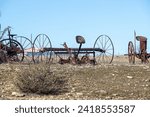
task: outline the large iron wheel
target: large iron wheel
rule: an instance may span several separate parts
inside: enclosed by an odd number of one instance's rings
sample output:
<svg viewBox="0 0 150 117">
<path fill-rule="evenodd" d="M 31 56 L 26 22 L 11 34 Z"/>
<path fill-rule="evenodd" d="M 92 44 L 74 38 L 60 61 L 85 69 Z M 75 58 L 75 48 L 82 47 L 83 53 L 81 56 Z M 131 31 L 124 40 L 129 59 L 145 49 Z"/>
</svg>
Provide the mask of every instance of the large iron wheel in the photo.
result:
<svg viewBox="0 0 150 117">
<path fill-rule="evenodd" d="M 130 41 L 128 44 L 128 53 L 129 63 L 133 63 L 134 65 L 135 61 L 135 55 L 133 43 Z"/>
<path fill-rule="evenodd" d="M 17 36 L 13 38 L 15 39 L 15 40 L 19 42 L 22 46 L 24 50 L 24 62 L 32 62 L 32 45 L 33 47 L 31 40 L 26 37 L 22 36 Z"/>
<path fill-rule="evenodd" d="M 51 42 L 49 37 L 47 35 L 43 34 L 39 34 L 35 39 L 33 43 L 32 54 L 33 59 L 34 63 L 45 62 L 45 63 L 49 63 L 52 55 L 52 51 L 49 49 L 52 48 Z M 50 48 L 45 51 L 41 51 L 45 48 Z"/>
<path fill-rule="evenodd" d="M 0 41 L 0 49 L 4 50 L 6 52 L 7 60 L 11 62 L 22 62 L 24 58 L 24 50 L 22 46 L 18 41 L 11 39 L 4 39 Z"/>
<path fill-rule="evenodd" d="M 114 48 L 111 38 L 106 35 L 100 35 L 96 40 L 94 44 L 95 55 L 94 56 L 96 60 L 97 64 L 98 63 L 110 64 L 113 60 L 114 56 Z"/>
</svg>

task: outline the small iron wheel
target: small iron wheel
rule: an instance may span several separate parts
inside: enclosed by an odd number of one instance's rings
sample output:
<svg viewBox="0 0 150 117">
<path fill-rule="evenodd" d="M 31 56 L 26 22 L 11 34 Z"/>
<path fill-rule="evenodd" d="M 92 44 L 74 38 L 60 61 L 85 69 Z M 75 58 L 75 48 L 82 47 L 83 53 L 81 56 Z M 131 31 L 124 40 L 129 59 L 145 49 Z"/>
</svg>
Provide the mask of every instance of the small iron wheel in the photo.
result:
<svg viewBox="0 0 150 117">
<path fill-rule="evenodd" d="M 128 44 L 128 55 L 129 63 L 130 63 L 134 64 L 135 62 L 135 55 L 133 43 L 130 41 Z"/>
</svg>

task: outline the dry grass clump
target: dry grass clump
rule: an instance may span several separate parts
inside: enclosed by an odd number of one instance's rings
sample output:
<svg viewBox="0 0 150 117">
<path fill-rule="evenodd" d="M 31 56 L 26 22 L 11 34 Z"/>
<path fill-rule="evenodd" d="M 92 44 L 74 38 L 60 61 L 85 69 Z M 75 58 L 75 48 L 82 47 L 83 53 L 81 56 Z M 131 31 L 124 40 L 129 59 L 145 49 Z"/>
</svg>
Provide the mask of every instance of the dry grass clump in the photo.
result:
<svg viewBox="0 0 150 117">
<path fill-rule="evenodd" d="M 49 65 L 43 64 L 37 64 L 35 65 L 31 65 L 28 67 L 20 68 L 22 69 L 18 70 L 16 75 L 15 82 L 16 86 L 20 88 L 19 89 L 23 92 L 28 93 L 47 94 L 52 94 L 56 95 L 67 91 L 68 89 L 67 90 L 68 85 L 68 81 L 67 77 L 60 73 L 61 74 L 56 73 L 59 71 L 52 71 Z"/>
</svg>

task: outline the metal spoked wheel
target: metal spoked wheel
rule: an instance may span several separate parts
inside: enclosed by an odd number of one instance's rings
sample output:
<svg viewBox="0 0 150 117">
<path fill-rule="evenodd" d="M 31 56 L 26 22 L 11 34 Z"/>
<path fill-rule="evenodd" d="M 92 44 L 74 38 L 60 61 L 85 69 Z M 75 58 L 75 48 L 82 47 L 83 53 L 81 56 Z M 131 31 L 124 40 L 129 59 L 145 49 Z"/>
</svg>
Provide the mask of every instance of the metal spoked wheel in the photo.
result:
<svg viewBox="0 0 150 117">
<path fill-rule="evenodd" d="M 39 34 L 35 39 L 33 43 L 32 54 L 33 59 L 34 63 L 45 62 L 45 63 L 49 63 L 51 58 L 52 52 L 50 49 L 51 48 L 52 48 L 51 42 L 49 37 L 47 35 L 43 34 Z M 45 51 L 41 51 L 44 49 L 42 48 L 49 48 L 49 51 L 48 49 Z"/>
<path fill-rule="evenodd" d="M 128 44 L 128 53 L 129 63 L 130 63 L 134 64 L 135 62 L 135 55 L 133 43 L 130 41 Z"/>
<path fill-rule="evenodd" d="M 95 54 L 95 58 L 97 63 L 108 64 L 109 64 L 113 61 L 114 55 L 114 47 L 111 39 L 106 35 L 100 35 L 96 40 L 94 44 Z M 97 49 L 99 50 L 96 50 Z"/>
<path fill-rule="evenodd" d="M 18 41 L 11 39 L 4 39 L 0 41 L 0 49 L 4 50 L 6 52 L 7 60 L 11 62 L 22 62 L 24 58 L 24 50 L 22 46 Z"/>
<path fill-rule="evenodd" d="M 32 45 L 33 47 L 31 40 L 26 37 L 22 36 L 18 36 L 13 38 L 15 39 L 15 40 L 19 42 L 22 46 L 24 50 L 24 61 L 23 62 L 31 63 L 32 61 Z"/>
</svg>

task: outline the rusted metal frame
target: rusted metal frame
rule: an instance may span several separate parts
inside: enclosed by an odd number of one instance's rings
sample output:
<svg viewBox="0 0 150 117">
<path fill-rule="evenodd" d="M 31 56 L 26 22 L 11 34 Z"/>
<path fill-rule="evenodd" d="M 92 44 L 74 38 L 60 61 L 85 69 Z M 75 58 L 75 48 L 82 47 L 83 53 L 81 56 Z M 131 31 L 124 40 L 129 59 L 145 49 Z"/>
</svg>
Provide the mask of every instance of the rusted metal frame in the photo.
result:
<svg viewBox="0 0 150 117">
<path fill-rule="evenodd" d="M 80 54 L 94 54 L 96 52 L 92 51 L 81 51 Z M 54 51 L 55 54 L 68 54 L 68 52 L 64 51 Z M 74 54 L 74 55 L 78 53 L 75 51 L 73 51 L 72 54 Z"/>
<path fill-rule="evenodd" d="M 85 55 L 89 54 L 93 54 L 93 58 L 95 61 L 95 51 L 80 51 L 79 55 L 80 54 L 87 54 Z M 66 51 L 54 51 L 55 54 L 59 56 L 60 55 L 62 54 L 63 56 L 63 54 L 66 55 L 69 53 Z M 75 57 L 76 56 L 78 52 L 76 51 L 72 51 L 72 53 Z M 60 58 L 61 58 L 61 57 L 60 56 Z"/>
<path fill-rule="evenodd" d="M 90 51 L 94 51 L 103 52 L 101 53 L 105 52 L 105 50 L 98 48 L 81 48 L 80 52 L 84 51 L 88 51 L 86 52 Z M 43 52 L 48 51 L 67 51 L 67 49 L 63 48 L 42 48 L 41 51 L 45 51 Z M 68 48 L 71 49 L 73 51 L 78 51 L 79 48 Z"/>
<path fill-rule="evenodd" d="M 79 50 L 79 48 L 42 48 L 38 51 L 41 52 L 51 51 L 54 52 L 60 59 L 59 63 L 60 61 L 62 63 L 71 62 L 70 59 L 70 57 L 67 58 L 69 59 L 64 59 L 60 57 L 60 54 L 68 54 L 69 56 L 68 50 L 71 50 L 71 54 L 76 55 L 74 57 L 78 54 L 89 54 L 93 54 L 93 59 L 89 60 L 91 61 L 95 61 L 91 63 L 95 64 L 96 63 L 96 59 L 95 58 L 96 52 L 106 53 L 104 52 L 106 51 L 100 48 L 81 48 L 80 51 Z M 75 60 L 75 58 L 71 59 L 74 60 Z M 76 64 L 77 60 L 76 62 L 73 64 Z M 79 53 L 77 52 L 79 51 Z"/>
<path fill-rule="evenodd" d="M 140 43 L 140 54 L 141 62 L 147 63 L 145 62 L 149 61 L 147 60 L 148 58 L 146 50 L 147 50 L 147 39 L 146 38 L 142 36 L 138 36 Z"/>
</svg>

